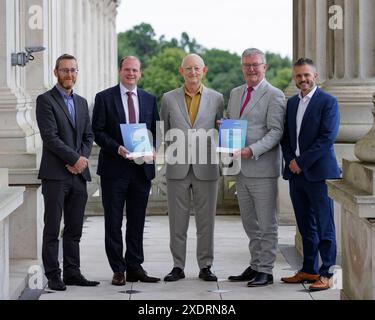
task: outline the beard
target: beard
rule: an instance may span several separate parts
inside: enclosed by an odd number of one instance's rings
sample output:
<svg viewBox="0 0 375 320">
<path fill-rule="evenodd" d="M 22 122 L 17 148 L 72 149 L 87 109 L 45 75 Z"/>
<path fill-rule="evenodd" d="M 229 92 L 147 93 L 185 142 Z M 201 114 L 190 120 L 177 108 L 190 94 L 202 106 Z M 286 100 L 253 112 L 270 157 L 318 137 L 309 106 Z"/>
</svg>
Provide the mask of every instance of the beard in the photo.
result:
<svg viewBox="0 0 375 320">
<path fill-rule="evenodd" d="M 76 80 L 75 78 L 63 77 L 58 77 L 58 82 L 60 86 L 66 90 L 72 90 L 73 86 L 74 87 Z"/>
</svg>

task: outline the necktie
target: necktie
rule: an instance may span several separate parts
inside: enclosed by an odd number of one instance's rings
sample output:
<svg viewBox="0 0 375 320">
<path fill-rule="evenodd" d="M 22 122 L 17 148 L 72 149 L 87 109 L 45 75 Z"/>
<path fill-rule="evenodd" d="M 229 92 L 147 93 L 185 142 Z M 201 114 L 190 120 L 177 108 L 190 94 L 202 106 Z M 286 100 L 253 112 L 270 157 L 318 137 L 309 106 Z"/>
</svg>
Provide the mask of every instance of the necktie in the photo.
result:
<svg viewBox="0 0 375 320">
<path fill-rule="evenodd" d="M 248 87 L 247 90 L 247 95 L 244 102 L 240 112 L 240 117 L 241 117 L 243 112 L 251 97 L 253 89 L 252 87 Z"/>
<path fill-rule="evenodd" d="M 75 125 L 75 112 L 73 103 L 73 99 L 72 98 L 68 99 L 70 98 L 66 99 L 66 103 L 72 120 L 74 127 Z"/>
<path fill-rule="evenodd" d="M 132 92 L 128 91 L 129 92 L 126 92 L 128 96 L 128 111 L 129 123 L 136 123 L 136 119 L 134 103 L 132 96 Z"/>
</svg>

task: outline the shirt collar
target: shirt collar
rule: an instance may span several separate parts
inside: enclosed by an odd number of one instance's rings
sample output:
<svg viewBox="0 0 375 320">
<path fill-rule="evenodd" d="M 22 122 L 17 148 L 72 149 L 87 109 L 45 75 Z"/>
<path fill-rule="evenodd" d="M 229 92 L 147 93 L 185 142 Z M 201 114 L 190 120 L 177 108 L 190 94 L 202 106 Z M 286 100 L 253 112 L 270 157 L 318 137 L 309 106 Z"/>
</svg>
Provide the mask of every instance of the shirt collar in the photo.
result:
<svg viewBox="0 0 375 320">
<path fill-rule="evenodd" d="M 70 95 L 67 95 L 66 93 L 61 86 L 57 83 L 55 87 L 56 87 L 57 91 L 58 90 L 62 97 L 66 99 L 73 98 L 74 94 L 73 88 Z"/>
<path fill-rule="evenodd" d="M 256 85 L 257 86 L 252 87 L 254 92 L 255 91 L 262 85 L 262 84 L 265 80 L 265 77 L 262 81 L 261 79 L 261 82 Z M 246 87 L 249 88 L 249 86 Z"/>
<path fill-rule="evenodd" d="M 317 90 L 317 86 L 316 86 L 304 97 L 303 98 L 300 90 L 299 94 L 299 96 L 298 94 L 300 100 L 302 100 L 306 99 L 310 100 L 316 91 Z"/>
<path fill-rule="evenodd" d="M 121 95 L 126 95 L 129 91 L 136 96 L 137 96 L 137 86 L 134 86 L 136 87 L 132 90 L 127 89 L 120 81 L 120 87 Z"/>
<path fill-rule="evenodd" d="M 203 84 L 201 84 L 200 87 L 197 92 L 193 95 L 187 91 L 186 87 L 184 85 L 184 90 L 185 94 L 191 97 L 192 97 L 197 94 L 202 94 L 203 88 Z"/>
</svg>

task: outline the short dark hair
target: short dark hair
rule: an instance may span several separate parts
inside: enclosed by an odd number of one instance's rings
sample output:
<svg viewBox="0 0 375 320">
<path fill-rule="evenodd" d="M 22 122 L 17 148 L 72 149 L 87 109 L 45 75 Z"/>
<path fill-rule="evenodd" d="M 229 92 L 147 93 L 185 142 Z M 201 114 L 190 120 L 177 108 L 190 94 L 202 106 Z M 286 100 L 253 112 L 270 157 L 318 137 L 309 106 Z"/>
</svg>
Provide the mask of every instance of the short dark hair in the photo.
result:
<svg viewBox="0 0 375 320">
<path fill-rule="evenodd" d="M 77 63 L 77 59 L 72 55 L 68 54 L 64 54 L 60 56 L 59 56 L 56 61 L 55 65 L 55 69 L 56 71 L 59 67 L 59 65 L 60 61 L 65 60 L 75 60 Z"/>
<path fill-rule="evenodd" d="M 316 70 L 316 67 L 312 59 L 303 57 L 304 58 L 299 58 L 298 60 L 294 62 L 293 67 L 299 66 L 308 65 L 312 67 Z"/>
<path fill-rule="evenodd" d="M 136 58 L 138 57 L 132 56 L 126 56 L 122 57 L 122 58 L 119 63 L 119 70 L 121 70 L 123 62 L 128 59 L 131 58 L 129 59 L 134 59 L 138 61 L 140 65 L 140 70 L 141 68 L 141 63 L 140 59 Z"/>
</svg>

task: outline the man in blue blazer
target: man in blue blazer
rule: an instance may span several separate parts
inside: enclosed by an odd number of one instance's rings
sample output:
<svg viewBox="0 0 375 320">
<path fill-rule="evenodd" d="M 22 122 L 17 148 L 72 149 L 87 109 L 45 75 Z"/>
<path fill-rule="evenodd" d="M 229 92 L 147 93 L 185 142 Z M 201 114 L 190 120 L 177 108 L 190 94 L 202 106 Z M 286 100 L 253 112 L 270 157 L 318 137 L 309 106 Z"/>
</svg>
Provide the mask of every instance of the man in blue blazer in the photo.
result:
<svg viewBox="0 0 375 320">
<path fill-rule="evenodd" d="M 327 193 L 326 179 L 340 178 L 340 173 L 333 147 L 339 128 L 339 108 L 336 98 L 323 91 L 316 86 L 317 73 L 316 68 L 312 60 L 305 58 L 301 58 L 294 64 L 293 75 L 296 85 L 300 89 L 300 93 L 288 99 L 285 129 L 281 143 L 283 154 L 285 160 L 284 179 L 289 180 L 290 195 L 295 213 L 297 224 L 302 237 L 303 247 L 303 267 L 294 276 L 282 278 L 285 283 L 291 283 L 314 282 L 309 288 L 311 291 L 324 290 L 330 288 L 330 279 L 332 275 L 330 268 L 335 265 L 336 257 L 336 246 L 333 203 Z M 318 270 L 319 253 L 322 261 L 322 266 Z"/>
<path fill-rule="evenodd" d="M 129 158 L 121 135 L 120 124 L 127 123 L 145 123 L 148 130 L 152 132 L 154 139 L 156 135 L 156 122 L 159 118 L 156 102 L 156 97 L 136 87 L 141 75 L 141 65 L 139 59 L 129 55 L 121 60 L 119 70 L 120 84 L 96 94 L 92 123 L 96 143 L 101 147 L 99 157 L 97 173 L 100 177 L 105 220 L 105 243 L 106 253 L 111 267 L 114 273 L 112 281 L 112 285 L 125 285 L 125 269 L 127 281 L 132 282 L 156 282 L 161 279 L 148 276 L 146 272 L 141 265 L 144 261 L 143 246 L 143 234 L 146 209 L 151 186 L 151 181 L 155 176 L 155 163 L 147 163 L 139 164 L 138 159 Z M 126 252 L 124 258 L 123 251 L 122 226 L 124 206 L 126 202 Z"/>
</svg>

